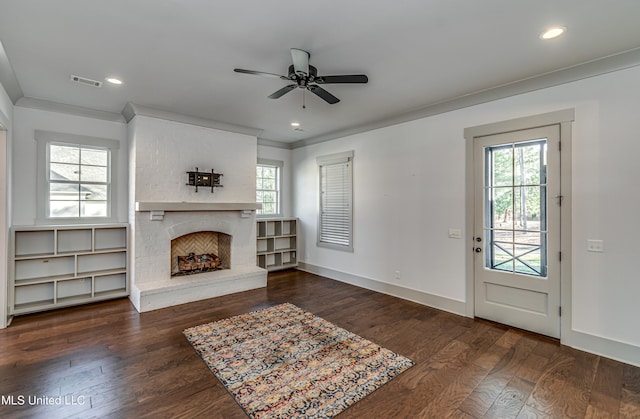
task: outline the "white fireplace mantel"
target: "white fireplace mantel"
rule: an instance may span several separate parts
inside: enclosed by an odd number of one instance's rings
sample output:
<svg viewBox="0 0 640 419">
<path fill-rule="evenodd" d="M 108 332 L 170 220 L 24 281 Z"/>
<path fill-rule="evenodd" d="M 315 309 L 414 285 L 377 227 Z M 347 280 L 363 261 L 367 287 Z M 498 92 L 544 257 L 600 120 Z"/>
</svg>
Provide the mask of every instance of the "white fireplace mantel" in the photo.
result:
<svg viewBox="0 0 640 419">
<path fill-rule="evenodd" d="M 165 212 L 178 212 L 201 211 L 240 211 L 241 217 L 248 217 L 252 211 L 262 208 L 262 204 L 253 202 L 176 202 L 172 202 L 167 201 L 163 202 L 136 202 L 136 212 L 150 212 L 150 220 L 157 221 L 163 220 Z"/>
</svg>

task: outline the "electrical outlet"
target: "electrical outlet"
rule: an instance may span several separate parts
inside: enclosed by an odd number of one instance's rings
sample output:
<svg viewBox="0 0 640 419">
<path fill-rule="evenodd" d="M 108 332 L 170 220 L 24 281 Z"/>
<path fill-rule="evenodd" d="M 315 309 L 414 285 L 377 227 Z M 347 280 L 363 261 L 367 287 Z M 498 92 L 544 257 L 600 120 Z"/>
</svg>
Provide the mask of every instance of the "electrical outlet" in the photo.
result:
<svg viewBox="0 0 640 419">
<path fill-rule="evenodd" d="M 603 240 L 597 240 L 589 239 L 587 242 L 587 250 L 591 252 L 603 252 L 604 250 Z"/>
<path fill-rule="evenodd" d="M 401 274 L 399 270 L 396 270 L 395 273 L 395 279 L 399 279 L 401 278 Z"/>
</svg>

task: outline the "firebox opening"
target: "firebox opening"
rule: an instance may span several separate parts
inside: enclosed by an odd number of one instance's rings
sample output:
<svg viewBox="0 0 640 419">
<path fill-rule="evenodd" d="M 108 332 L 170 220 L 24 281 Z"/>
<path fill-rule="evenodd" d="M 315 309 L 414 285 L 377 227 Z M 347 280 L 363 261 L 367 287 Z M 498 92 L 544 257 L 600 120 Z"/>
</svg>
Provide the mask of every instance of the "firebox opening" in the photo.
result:
<svg viewBox="0 0 640 419">
<path fill-rule="evenodd" d="M 171 241 L 171 276 L 181 276 L 201 273 L 224 269 L 230 269 L 231 251 L 231 236 L 225 233 L 210 231 L 202 231 L 181 236 Z"/>
</svg>

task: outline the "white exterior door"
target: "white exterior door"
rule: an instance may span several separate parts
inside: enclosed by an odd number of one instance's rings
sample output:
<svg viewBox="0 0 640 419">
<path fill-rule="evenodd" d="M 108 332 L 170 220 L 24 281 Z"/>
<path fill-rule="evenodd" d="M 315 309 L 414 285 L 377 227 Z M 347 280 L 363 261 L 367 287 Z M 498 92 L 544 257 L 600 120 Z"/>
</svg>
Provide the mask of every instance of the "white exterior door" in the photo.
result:
<svg viewBox="0 0 640 419">
<path fill-rule="evenodd" d="M 474 206 L 474 246 L 475 316 L 554 337 L 560 337 L 560 215 L 560 154 L 559 147 L 560 125 L 549 126 L 474 138 Z"/>
</svg>

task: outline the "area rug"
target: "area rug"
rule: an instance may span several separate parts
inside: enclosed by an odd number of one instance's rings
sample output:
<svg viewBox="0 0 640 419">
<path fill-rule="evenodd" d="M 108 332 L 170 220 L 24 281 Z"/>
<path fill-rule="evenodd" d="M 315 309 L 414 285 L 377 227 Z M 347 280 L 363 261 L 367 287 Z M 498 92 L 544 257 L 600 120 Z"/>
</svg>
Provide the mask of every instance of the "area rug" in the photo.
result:
<svg viewBox="0 0 640 419">
<path fill-rule="evenodd" d="M 182 332 L 211 370 L 251 418 L 331 418 L 363 398 L 413 365 L 412 361 L 301 309 L 294 305 L 286 303 L 265 309 L 186 329 Z"/>
</svg>

